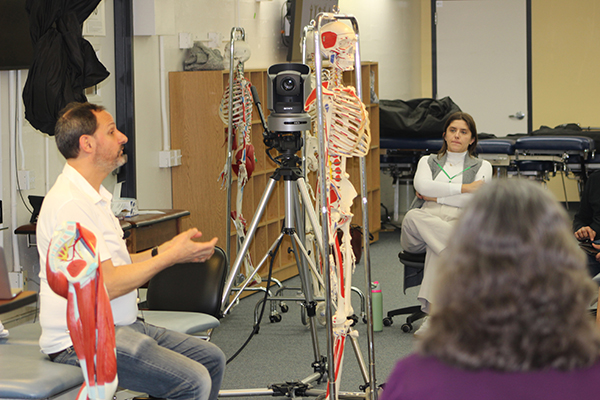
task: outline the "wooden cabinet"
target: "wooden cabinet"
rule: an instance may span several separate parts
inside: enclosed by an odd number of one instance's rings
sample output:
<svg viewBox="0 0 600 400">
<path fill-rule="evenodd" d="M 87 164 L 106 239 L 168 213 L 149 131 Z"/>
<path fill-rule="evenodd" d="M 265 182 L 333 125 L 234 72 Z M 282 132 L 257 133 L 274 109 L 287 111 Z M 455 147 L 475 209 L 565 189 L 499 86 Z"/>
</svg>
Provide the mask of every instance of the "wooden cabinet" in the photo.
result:
<svg viewBox="0 0 600 400">
<path fill-rule="evenodd" d="M 121 220 L 121 226 L 125 233 L 127 249 L 131 253 L 135 253 L 144 251 L 168 241 L 181 232 L 182 218 L 190 215 L 189 211 L 185 210 L 166 209 L 162 210 L 155 210 L 155 213 L 143 213 L 139 215 Z"/>
<path fill-rule="evenodd" d="M 229 81 L 228 71 L 187 71 L 169 73 L 171 136 L 171 148 L 182 150 L 182 165 L 172 169 L 173 208 L 189 210 L 192 216 L 182 221 L 182 230 L 196 225 L 207 240 L 215 236 L 219 238 L 219 246 L 225 248 L 226 222 L 226 191 L 218 180 L 226 161 L 226 128 L 217 114 L 223 92 Z M 363 91 L 370 114 L 372 139 L 371 151 L 367 158 L 370 231 L 377 237 L 380 228 L 379 155 L 379 117 L 378 106 L 369 101 L 371 70 L 375 75 L 375 92 L 377 92 L 377 63 L 363 63 Z M 255 149 L 256 165 L 254 173 L 244 189 L 243 206 L 243 215 L 249 224 L 270 178 L 277 166 L 267 157 L 262 137 L 263 130 L 256 109 L 253 114 L 251 139 Z M 281 232 L 285 209 L 283 184 L 280 180 L 271 196 L 250 248 L 253 263 L 257 264 Z M 290 238 L 286 236 L 274 263 L 274 278 L 285 279 L 297 275 L 294 255 L 286 250 L 291 246 Z M 267 116 L 267 69 L 245 70 L 245 76 L 256 88 L 263 105 L 263 110 Z M 347 165 L 352 181 L 360 192 L 359 160 L 352 160 Z M 361 224 L 360 200 L 356 199 L 354 209 L 355 217 L 352 224 Z M 231 227 L 231 259 L 236 257 L 235 229 Z M 234 174 L 231 209 L 235 210 L 237 186 Z M 267 268 L 263 267 L 260 275 L 267 276 Z"/>
</svg>

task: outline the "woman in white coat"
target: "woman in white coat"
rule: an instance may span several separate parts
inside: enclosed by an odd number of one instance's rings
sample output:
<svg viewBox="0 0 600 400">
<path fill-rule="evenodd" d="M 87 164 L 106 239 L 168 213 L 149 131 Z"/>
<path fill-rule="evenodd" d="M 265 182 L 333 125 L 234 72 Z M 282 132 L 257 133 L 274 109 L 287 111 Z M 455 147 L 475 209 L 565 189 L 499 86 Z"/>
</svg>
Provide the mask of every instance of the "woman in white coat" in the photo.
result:
<svg viewBox="0 0 600 400">
<path fill-rule="evenodd" d="M 440 255 L 449 243 L 452 226 L 459 217 L 461 210 L 469 201 L 475 191 L 492 178 L 492 165 L 487 161 L 478 159 L 475 153 L 477 142 L 477 132 L 475 121 L 468 113 L 458 112 L 451 115 L 446 122 L 443 133 L 444 143 L 439 153 L 422 157 L 418 164 L 414 179 L 414 186 L 417 198 L 403 220 L 401 234 L 401 246 L 404 251 L 415 253 L 426 252 L 424 275 L 418 297 L 424 312 L 429 313 L 431 303 L 435 302 L 432 288 L 433 280 L 437 277 L 437 268 L 443 268 L 443 262 L 440 264 Z M 421 326 L 427 325 L 425 320 Z"/>
</svg>

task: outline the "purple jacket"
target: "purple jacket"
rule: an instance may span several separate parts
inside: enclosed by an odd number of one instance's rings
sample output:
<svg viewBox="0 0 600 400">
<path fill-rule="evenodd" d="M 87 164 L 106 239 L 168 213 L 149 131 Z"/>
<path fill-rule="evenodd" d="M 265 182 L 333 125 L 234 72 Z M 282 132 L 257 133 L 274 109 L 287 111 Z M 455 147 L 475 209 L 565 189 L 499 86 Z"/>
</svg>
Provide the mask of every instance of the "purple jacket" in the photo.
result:
<svg viewBox="0 0 600 400">
<path fill-rule="evenodd" d="M 531 400 L 600 399 L 600 362 L 587 369 L 565 372 L 554 370 L 548 370 L 529 372 L 501 372 L 490 370 L 469 371 L 450 366 L 432 357 L 423 357 L 419 355 L 412 355 L 399 361 L 387 381 L 380 400 L 521 400 Z"/>
</svg>

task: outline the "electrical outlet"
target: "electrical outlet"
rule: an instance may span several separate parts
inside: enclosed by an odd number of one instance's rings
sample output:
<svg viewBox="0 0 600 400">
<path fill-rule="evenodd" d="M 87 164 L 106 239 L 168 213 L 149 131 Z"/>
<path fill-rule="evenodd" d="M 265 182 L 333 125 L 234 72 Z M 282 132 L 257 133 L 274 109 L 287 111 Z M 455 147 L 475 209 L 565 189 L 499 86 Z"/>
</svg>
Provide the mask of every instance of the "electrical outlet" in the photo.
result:
<svg viewBox="0 0 600 400">
<path fill-rule="evenodd" d="M 217 32 L 208 32 L 208 47 L 215 49 L 220 49 L 222 41 L 221 33 Z"/>
<path fill-rule="evenodd" d="M 179 35 L 179 48 L 182 49 L 189 49 L 193 47 L 192 34 L 190 33 L 184 32 L 180 32 Z"/>
<path fill-rule="evenodd" d="M 9 275 L 10 285 L 12 289 L 21 288 L 23 288 L 23 276 L 21 272 L 9 272 Z"/>
<path fill-rule="evenodd" d="M 177 149 L 179 150 L 175 150 L 163 151 L 159 152 L 159 168 L 168 168 L 181 165 L 181 150 Z"/>
<path fill-rule="evenodd" d="M 35 187 L 35 175 L 33 171 L 23 170 L 19 170 L 18 173 L 18 178 L 19 184 L 18 188 L 21 190 L 27 190 L 34 189 Z"/>
</svg>

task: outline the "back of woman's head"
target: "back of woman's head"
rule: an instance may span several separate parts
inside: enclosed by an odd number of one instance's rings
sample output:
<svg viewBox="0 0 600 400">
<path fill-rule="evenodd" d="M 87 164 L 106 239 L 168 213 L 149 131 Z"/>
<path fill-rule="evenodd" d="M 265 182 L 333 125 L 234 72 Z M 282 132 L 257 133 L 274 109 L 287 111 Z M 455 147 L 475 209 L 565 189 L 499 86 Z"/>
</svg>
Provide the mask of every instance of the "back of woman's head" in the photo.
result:
<svg viewBox="0 0 600 400">
<path fill-rule="evenodd" d="M 584 254 L 579 248 L 571 231 L 567 215 L 555 199 L 538 185 L 520 179 L 501 179 L 485 185 L 467 206 L 456 227 L 450 243 L 444 254 L 433 305 L 430 329 L 426 331 L 420 346 L 422 353 L 435 356 L 450 363 L 466 368 L 487 368 L 511 371 L 553 368 L 566 370 L 591 365 L 600 355 L 600 338 L 587 308 L 597 291 L 597 287 L 588 276 Z"/>
</svg>

